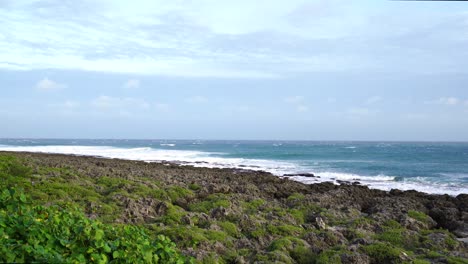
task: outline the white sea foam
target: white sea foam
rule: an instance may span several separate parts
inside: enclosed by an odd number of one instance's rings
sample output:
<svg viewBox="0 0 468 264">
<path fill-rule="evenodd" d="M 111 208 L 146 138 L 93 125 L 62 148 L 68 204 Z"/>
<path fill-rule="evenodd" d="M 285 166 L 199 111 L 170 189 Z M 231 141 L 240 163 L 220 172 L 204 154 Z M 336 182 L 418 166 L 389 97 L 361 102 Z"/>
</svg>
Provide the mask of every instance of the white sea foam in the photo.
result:
<svg viewBox="0 0 468 264">
<path fill-rule="evenodd" d="M 386 190 L 396 189 L 405 190 L 415 190 L 430 193 L 456 195 L 463 193 L 468 193 L 468 185 L 464 183 L 457 184 L 451 183 L 435 182 L 429 178 L 422 177 L 410 178 L 405 178 L 398 181 L 396 176 L 380 175 L 362 175 L 329 171 L 319 171 L 291 162 L 257 159 L 231 158 L 223 157 L 222 153 L 196 151 L 180 150 L 155 149 L 147 147 L 137 148 L 122 148 L 106 146 L 10 146 L 0 145 L 0 150 L 7 151 L 32 152 L 67 154 L 81 155 L 144 161 L 152 162 L 163 161 L 168 161 L 179 162 L 183 165 L 190 165 L 198 167 L 225 168 L 236 168 L 250 170 L 259 170 L 266 171 L 278 176 L 300 172 L 311 172 L 320 177 L 313 177 L 295 176 L 287 178 L 308 184 L 322 182 L 332 182 L 337 184 L 341 181 L 353 182 L 357 181 L 364 185 L 377 189 Z M 456 175 L 460 178 L 466 177 L 466 174 Z M 455 175 L 446 175 L 452 177 Z"/>
<path fill-rule="evenodd" d="M 162 143 L 161 142 L 160 146 L 164 146 L 175 147 L 176 145 L 176 144 Z"/>
</svg>

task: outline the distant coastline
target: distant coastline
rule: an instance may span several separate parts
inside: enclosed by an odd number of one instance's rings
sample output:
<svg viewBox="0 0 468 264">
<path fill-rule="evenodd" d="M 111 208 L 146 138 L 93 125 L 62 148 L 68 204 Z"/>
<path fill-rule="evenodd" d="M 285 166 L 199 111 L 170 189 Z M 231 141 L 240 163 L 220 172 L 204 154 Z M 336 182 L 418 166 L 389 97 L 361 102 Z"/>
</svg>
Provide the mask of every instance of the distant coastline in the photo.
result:
<svg viewBox="0 0 468 264">
<path fill-rule="evenodd" d="M 308 184 L 322 182 L 332 182 L 336 184 L 345 182 L 358 183 L 376 189 L 390 191 L 391 189 L 414 190 L 429 193 L 457 195 L 461 193 L 468 193 L 468 143 L 424 143 L 360 142 L 250 141 L 152 140 L 105 140 L 95 139 L 91 140 L 65 139 L 0 139 L 0 150 L 84 155 L 153 162 L 158 161 L 168 161 L 197 167 L 246 169 L 269 172 L 280 177 L 287 175 L 291 179 Z"/>
</svg>

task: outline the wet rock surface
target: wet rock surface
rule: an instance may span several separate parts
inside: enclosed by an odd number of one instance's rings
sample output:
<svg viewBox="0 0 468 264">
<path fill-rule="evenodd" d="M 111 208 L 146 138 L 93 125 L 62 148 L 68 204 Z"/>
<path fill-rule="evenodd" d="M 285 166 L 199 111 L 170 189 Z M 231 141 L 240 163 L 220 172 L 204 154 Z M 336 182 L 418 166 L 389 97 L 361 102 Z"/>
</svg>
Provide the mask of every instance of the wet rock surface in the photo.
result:
<svg viewBox="0 0 468 264">
<path fill-rule="evenodd" d="M 393 190 L 389 192 L 371 189 L 356 182 L 347 182 L 339 186 L 332 183 L 320 183 L 308 185 L 260 171 L 193 167 L 169 162 L 154 163 L 80 156 L 28 153 L 7 153 L 23 160 L 28 167 L 35 168 L 35 186 L 40 186 L 56 178 L 64 177 L 63 169 L 73 171 L 72 185 L 85 178 L 90 186 L 85 186 L 114 205 L 91 210 L 89 215 L 106 221 L 131 223 L 144 225 L 155 232 L 167 235 L 181 247 L 183 252 L 205 262 L 222 260 L 232 263 L 270 263 L 274 262 L 307 263 L 323 260 L 333 263 L 339 259 L 342 263 L 397 263 L 406 261 L 423 260 L 433 263 L 448 263 L 452 260 L 465 261 L 468 257 L 468 247 L 465 241 L 468 237 L 468 195 L 464 194 L 454 197 L 446 195 L 433 195 L 412 191 Z M 102 179 L 119 179 L 118 184 L 101 184 Z M 41 166 L 58 169 L 49 171 L 46 176 L 38 170 Z M 312 174 L 292 174 L 287 176 L 317 177 Z"/>
</svg>

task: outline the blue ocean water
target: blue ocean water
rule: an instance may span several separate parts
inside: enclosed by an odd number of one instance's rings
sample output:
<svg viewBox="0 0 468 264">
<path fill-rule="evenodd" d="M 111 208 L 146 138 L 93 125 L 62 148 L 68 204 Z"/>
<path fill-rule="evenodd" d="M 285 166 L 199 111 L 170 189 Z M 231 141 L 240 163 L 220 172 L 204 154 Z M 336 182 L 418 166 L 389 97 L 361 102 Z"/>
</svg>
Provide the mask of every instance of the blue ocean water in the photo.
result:
<svg viewBox="0 0 468 264">
<path fill-rule="evenodd" d="M 193 140 L 115 140 L 41 139 L 0 139 L 0 150 L 44 152 L 99 156 L 113 158 L 150 161 L 176 161 L 188 165 L 211 167 L 224 167 L 263 170 L 268 171 L 278 176 L 294 173 L 313 173 L 321 178 L 297 176 L 290 178 L 306 183 L 326 181 L 337 182 L 338 180 L 357 181 L 372 188 L 387 190 L 394 188 L 406 190 L 413 189 L 430 193 L 439 193 L 455 195 L 468 192 L 468 143 L 410 142 L 335 142 L 301 141 L 215 141 Z"/>
</svg>

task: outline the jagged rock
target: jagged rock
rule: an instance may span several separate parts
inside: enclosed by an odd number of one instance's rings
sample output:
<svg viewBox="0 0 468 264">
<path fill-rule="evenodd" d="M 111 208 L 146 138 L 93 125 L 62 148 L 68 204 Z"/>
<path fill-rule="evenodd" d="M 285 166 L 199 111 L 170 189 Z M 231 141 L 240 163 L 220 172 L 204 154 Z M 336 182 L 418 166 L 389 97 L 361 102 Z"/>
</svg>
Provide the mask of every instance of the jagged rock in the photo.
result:
<svg viewBox="0 0 468 264">
<path fill-rule="evenodd" d="M 284 177 L 292 177 L 296 176 L 309 177 L 318 177 L 316 176 L 312 173 L 296 173 L 294 174 L 283 174 Z"/>
<path fill-rule="evenodd" d="M 445 228 L 452 231 L 457 229 L 461 227 L 463 224 L 463 222 L 459 221 L 459 212 L 457 208 L 449 207 L 446 208 L 442 207 L 437 207 L 430 210 L 429 215 L 432 218 L 437 222 L 438 226 Z"/>
<path fill-rule="evenodd" d="M 459 223 L 459 227 L 452 231 L 458 238 L 468 238 L 468 221 L 460 221 Z"/>
<path fill-rule="evenodd" d="M 366 255 L 358 253 L 354 253 L 352 254 L 345 254 L 341 255 L 341 261 L 342 263 L 353 264 L 369 264 L 370 262 L 370 258 Z"/>
<path fill-rule="evenodd" d="M 405 215 L 401 217 L 400 221 L 399 221 L 402 226 L 408 229 L 415 231 L 417 231 L 425 229 L 431 229 L 437 226 L 437 222 L 434 221 L 431 217 L 427 217 L 427 219 L 423 222 L 415 219 Z"/>
<path fill-rule="evenodd" d="M 211 213 L 211 217 L 217 219 L 221 219 L 227 216 L 228 214 L 226 208 L 222 207 L 219 207 L 212 209 Z"/>
<path fill-rule="evenodd" d="M 315 224 L 318 229 L 326 229 L 327 227 L 327 226 L 324 220 L 320 217 L 316 217 L 315 220 Z"/>
<path fill-rule="evenodd" d="M 343 263 L 368 263 L 375 260 L 364 255 L 364 247 L 376 242 L 385 244 L 374 235 L 384 233 L 385 224 L 391 220 L 399 222 L 404 229 L 405 238 L 420 235 L 422 247 L 412 250 L 418 257 L 429 254 L 433 247 L 443 246 L 445 256 L 440 261 L 447 261 L 448 256 L 466 258 L 468 248 L 466 244 L 468 217 L 468 193 L 455 197 L 444 195 L 430 195 L 413 191 L 393 190 L 389 192 L 370 189 L 355 182 L 338 186 L 330 182 L 307 185 L 284 178 L 276 177 L 268 173 L 244 170 L 197 168 L 168 162 L 154 163 L 120 160 L 101 159 L 60 155 L 23 153 L 14 155 L 22 157 L 33 167 L 73 168 L 78 176 L 86 177 L 90 183 L 104 176 L 127 180 L 152 190 L 160 189 L 163 194 L 157 200 L 138 196 L 130 185 L 108 187 L 102 185 L 93 187 L 99 194 L 111 200 L 121 211 L 115 222 L 153 225 L 177 239 L 179 234 L 168 232 L 170 228 L 176 229 L 183 225 L 199 239 L 196 249 L 182 248 L 183 252 L 201 261 L 214 253 L 214 261 L 222 255 L 227 245 L 238 252 L 245 250 L 248 254 L 229 260 L 241 263 L 253 263 L 259 254 L 265 259 L 291 261 L 287 252 L 273 253 L 269 251 L 272 243 L 283 238 L 295 247 L 292 237 L 303 239 L 307 242 L 304 246 L 307 251 L 318 255 L 337 246 L 353 252 L 339 255 Z M 212 204 L 213 200 L 204 198 L 222 196 L 230 202 L 228 208 L 216 207 L 205 214 L 205 210 L 193 209 L 192 204 L 207 202 Z M 175 201 L 164 198 L 164 191 L 174 187 L 182 187 L 193 192 L 193 196 L 179 198 Z M 227 222 L 234 223 L 236 235 L 230 236 L 226 243 L 216 244 L 216 235 L 229 235 L 224 226 Z M 454 244 L 444 232 L 420 233 L 424 229 L 432 230 L 436 228 L 446 228 L 459 237 L 454 250 L 449 247 Z M 62 177 L 58 169 L 36 181 L 35 187 L 48 182 L 50 177 Z M 417 220 L 407 216 L 411 210 L 422 212 L 431 216 L 426 220 Z M 287 198 L 296 192 L 305 197 L 292 204 Z M 177 226 L 162 222 L 171 213 Z M 263 200 L 265 205 L 249 208 L 254 200 Z M 127 197 L 121 193 L 107 196 L 106 193 L 113 193 L 116 188 L 128 193 Z M 399 261 L 411 262 L 411 258 L 402 254 Z M 294 227 L 302 227 L 300 237 Z M 196 190 L 191 189 L 191 185 L 198 186 Z M 316 175 L 301 175 L 312 177 Z"/>
</svg>

